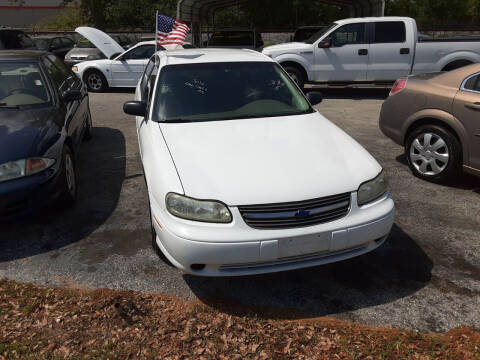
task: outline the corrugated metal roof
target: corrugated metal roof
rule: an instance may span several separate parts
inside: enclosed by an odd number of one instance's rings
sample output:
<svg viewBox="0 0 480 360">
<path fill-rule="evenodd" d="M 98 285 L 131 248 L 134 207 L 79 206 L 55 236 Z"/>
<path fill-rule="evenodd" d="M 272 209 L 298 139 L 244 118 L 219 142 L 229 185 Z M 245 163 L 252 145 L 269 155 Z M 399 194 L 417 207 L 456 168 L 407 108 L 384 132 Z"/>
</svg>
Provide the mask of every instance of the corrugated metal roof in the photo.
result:
<svg viewBox="0 0 480 360">
<path fill-rule="evenodd" d="M 179 0 L 178 5 L 178 18 L 187 21 L 206 23 L 214 15 L 216 11 L 233 6 L 238 5 L 246 1 L 247 0 Z M 319 3 L 323 3 L 352 8 L 352 13 L 356 16 L 384 16 L 384 10 L 385 0 L 317 0 Z"/>
</svg>

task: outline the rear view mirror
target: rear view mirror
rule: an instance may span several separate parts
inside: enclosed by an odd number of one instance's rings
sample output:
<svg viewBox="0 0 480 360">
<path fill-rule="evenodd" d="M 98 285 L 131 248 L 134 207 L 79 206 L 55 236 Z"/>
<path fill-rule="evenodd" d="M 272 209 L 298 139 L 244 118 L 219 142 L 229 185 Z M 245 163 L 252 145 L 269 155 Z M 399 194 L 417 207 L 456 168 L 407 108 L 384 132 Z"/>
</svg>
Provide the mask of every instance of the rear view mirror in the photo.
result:
<svg viewBox="0 0 480 360">
<path fill-rule="evenodd" d="M 68 102 L 78 101 L 83 99 L 83 95 L 81 91 L 79 90 L 69 90 L 64 93 L 62 97 L 63 101 Z"/>
<path fill-rule="evenodd" d="M 320 48 L 330 48 L 332 45 L 332 40 L 331 38 L 327 38 L 321 41 L 320 42 L 318 46 Z"/>
<path fill-rule="evenodd" d="M 139 101 L 131 101 L 124 103 L 123 110 L 126 114 L 142 117 L 146 117 L 147 113 L 147 104 L 143 102 Z"/>
<path fill-rule="evenodd" d="M 321 92 L 317 91 L 311 91 L 306 94 L 307 101 L 308 100 L 312 106 L 314 106 L 322 102 L 323 100 L 323 95 Z"/>
</svg>

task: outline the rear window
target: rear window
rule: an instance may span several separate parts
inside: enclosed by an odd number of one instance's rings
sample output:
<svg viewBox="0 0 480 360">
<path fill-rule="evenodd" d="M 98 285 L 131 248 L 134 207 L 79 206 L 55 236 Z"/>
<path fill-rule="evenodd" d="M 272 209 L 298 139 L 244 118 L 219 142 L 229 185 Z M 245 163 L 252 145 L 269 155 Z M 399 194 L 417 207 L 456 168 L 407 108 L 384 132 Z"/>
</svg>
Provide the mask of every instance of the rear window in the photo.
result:
<svg viewBox="0 0 480 360">
<path fill-rule="evenodd" d="M 474 76 L 467 80 L 464 85 L 464 89 L 473 91 L 480 92 L 480 75 L 476 75 L 478 76 Z"/>
<path fill-rule="evenodd" d="M 406 30 L 404 22 L 400 21 L 396 21 L 394 22 L 377 22 L 375 25 L 374 43 L 402 43 L 406 41 Z"/>
</svg>

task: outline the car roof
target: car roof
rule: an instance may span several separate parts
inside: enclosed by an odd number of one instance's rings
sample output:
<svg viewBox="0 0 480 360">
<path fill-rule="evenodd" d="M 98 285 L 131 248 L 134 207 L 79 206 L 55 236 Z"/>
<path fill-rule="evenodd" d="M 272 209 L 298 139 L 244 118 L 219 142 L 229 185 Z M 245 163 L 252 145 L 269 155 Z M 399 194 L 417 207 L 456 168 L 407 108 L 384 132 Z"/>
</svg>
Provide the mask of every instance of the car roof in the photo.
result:
<svg viewBox="0 0 480 360">
<path fill-rule="evenodd" d="M 31 60 L 37 60 L 44 55 L 48 53 L 44 51 L 34 50 L 3 50 L 1 51 L 0 52 L 0 60 L 20 59 Z"/>
<path fill-rule="evenodd" d="M 142 41 L 135 44 L 135 47 L 142 45 L 155 45 L 156 43 L 157 42 L 153 40 L 151 41 Z"/>
<path fill-rule="evenodd" d="M 242 49 L 231 49 L 209 48 L 202 48 L 200 49 L 197 48 L 193 49 L 186 49 L 157 52 L 160 57 L 165 57 L 168 65 L 186 64 L 205 63 L 228 62 L 274 62 L 272 59 L 261 53 L 252 50 Z"/>
<path fill-rule="evenodd" d="M 340 25 L 352 23 L 365 22 L 375 22 L 396 21 L 415 21 L 411 18 L 405 17 L 390 17 L 386 16 L 388 17 L 373 17 L 353 18 L 349 18 L 336 21 L 335 22 L 335 23 Z"/>
</svg>

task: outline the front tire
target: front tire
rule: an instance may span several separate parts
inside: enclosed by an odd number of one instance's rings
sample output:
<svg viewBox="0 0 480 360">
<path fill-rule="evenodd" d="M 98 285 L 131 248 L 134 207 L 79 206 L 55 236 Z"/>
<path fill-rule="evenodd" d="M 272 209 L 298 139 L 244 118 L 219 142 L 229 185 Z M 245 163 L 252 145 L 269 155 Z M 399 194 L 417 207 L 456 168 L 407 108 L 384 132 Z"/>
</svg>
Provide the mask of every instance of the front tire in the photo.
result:
<svg viewBox="0 0 480 360">
<path fill-rule="evenodd" d="M 448 130 L 440 126 L 434 125 L 426 125 L 420 127 L 408 135 L 405 148 L 408 164 L 414 175 L 424 180 L 435 182 L 444 182 L 452 179 L 459 174 L 461 165 L 462 157 L 461 147 L 457 138 Z"/>
<path fill-rule="evenodd" d="M 100 71 L 96 70 L 88 70 L 84 77 L 84 81 L 87 86 L 88 91 L 91 92 L 97 93 L 104 92 L 108 90 L 108 83 L 105 77 Z"/>
<path fill-rule="evenodd" d="M 305 78 L 302 72 L 298 68 L 291 66 L 287 66 L 283 68 L 289 75 L 292 79 L 299 87 L 302 91 L 305 85 Z"/>
<path fill-rule="evenodd" d="M 76 169 L 73 155 L 69 147 L 65 146 L 63 150 L 62 158 L 61 173 L 61 178 L 62 188 L 61 192 L 60 199 L 61 204 L 67 207 L 71 206 L 75 203 L 77 196 L 77 182 Z"/>
</svg>

